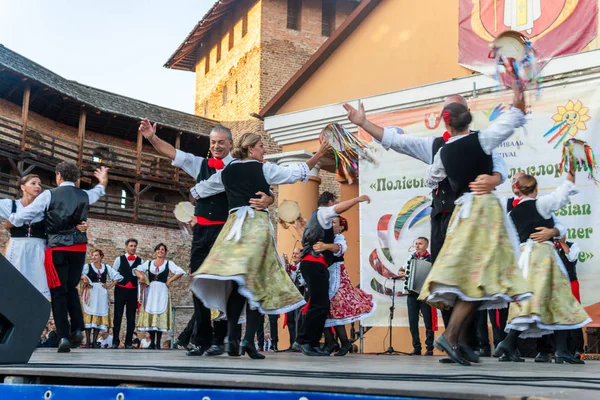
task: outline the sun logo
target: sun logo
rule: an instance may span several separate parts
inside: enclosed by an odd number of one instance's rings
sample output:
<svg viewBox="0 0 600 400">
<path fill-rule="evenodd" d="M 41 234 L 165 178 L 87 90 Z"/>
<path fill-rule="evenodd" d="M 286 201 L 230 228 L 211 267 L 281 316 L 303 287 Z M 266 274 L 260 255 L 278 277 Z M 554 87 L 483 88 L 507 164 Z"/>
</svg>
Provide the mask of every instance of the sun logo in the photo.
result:
<svg viewBox="0 0 600 400">
<path fill-rule="evenodd" d="M 557 106 L 557 113 L 551 118 L 555 121 L 555 125 L 543 135 L 546 137 L 556 132 L 548 141 L 549 144 L 559 137 L 559 139 L 553 147 L 556 148 L 562 144 L 567 135 L 571 135 L 571 137 L 575 137 L 579 130 L 586 130 L 587 128 L 585 122 L 592 118 L 588 115 L 589 107 L 584 107 L 580 100 L 575 103 L 570 99 L 565 106 Z"/>
</svg>

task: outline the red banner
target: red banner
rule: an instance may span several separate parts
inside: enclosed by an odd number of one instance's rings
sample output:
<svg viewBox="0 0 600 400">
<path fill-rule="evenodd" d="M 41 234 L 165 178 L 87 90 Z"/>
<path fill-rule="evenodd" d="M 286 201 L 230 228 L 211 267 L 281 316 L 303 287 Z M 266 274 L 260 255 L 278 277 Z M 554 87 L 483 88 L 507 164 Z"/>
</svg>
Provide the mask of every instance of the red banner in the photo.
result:
<svg viewBox="0 0 600 400">
<path fill-rule="evenodd" d="M 488 58 L 490 42 L 501 33 L 507 30 L 519 31 L 531 39 L 534 48 L 539 58 L 545 60 L 555 57 L 580 52 L 597 36 L 598 14 L 598 0 L 459 0 L 459 63 L 472 70 L 480 71 L 493 62 Z"/>
</svg>

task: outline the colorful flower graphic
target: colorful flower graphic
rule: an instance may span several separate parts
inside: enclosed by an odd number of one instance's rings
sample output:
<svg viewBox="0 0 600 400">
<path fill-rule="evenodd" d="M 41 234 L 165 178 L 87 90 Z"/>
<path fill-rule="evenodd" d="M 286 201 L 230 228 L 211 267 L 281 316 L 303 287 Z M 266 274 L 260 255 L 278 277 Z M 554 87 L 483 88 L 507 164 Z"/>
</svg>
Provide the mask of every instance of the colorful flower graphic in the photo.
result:
<svg viewBox="0 0 600 400">
<path fill-rule="evenodd" d="M 581 101 L 579 100 L 575 103 L 570 99 L 565 106 L 557 106 L 557 113 L 552 118 L 555 122 L 554 126 L 544 134 L 544 138 L 550 136 L 548 143 L 552 142 L 558 138 L 558 140 L 553 147 L 556 148 L 563 143 L 568 134 L 569 135 L 574 138 L 580 130 L 586 130 L 587 128 L 585 122 L 591 119 L 588 113 L 590 108 L 584 107 Z"/>
</svg>

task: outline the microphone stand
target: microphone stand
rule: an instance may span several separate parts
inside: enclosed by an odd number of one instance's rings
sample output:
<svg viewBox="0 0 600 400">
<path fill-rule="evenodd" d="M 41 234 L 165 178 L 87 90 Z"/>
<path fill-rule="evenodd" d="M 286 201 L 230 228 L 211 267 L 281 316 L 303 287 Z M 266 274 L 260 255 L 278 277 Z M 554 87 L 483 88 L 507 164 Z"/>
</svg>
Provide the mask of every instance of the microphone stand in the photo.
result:
<svg viewBox="0 0 600 400">
<path fill-rule="evenodd" d="M 377 355 L 405 355 L 410 356 L 410 353 L 398 351 L 395 350 L 392 345 L 392 334 L 393 330 L 392 325 L 392 321 L 394 317 L 395 304 L 396 290 L 395 291 L 396 281 L 399 277 L 395 278 L 392 278 L 393 282 L 392 297 L 392 303 L 389 309 L 390 311 L 388 331 L 389 341 L 389 346 L 387 350 L 383 352 L 377 353 Z"/>
</svg>

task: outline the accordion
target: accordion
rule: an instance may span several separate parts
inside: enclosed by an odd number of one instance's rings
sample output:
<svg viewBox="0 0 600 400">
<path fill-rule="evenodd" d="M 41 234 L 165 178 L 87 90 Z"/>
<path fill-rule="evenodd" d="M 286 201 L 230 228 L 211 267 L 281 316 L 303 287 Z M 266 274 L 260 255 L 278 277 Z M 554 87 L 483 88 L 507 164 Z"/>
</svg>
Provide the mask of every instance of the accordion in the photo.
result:
<svg viewBox="0 0 600 400">
<path fill-rule="evenodd" d="M 428 275 L 433 265 L 429 262 L 424 260 L 412 259 L 406 268 L 405 291 L 412 294 L 419 294 Z"/>
</svg>

